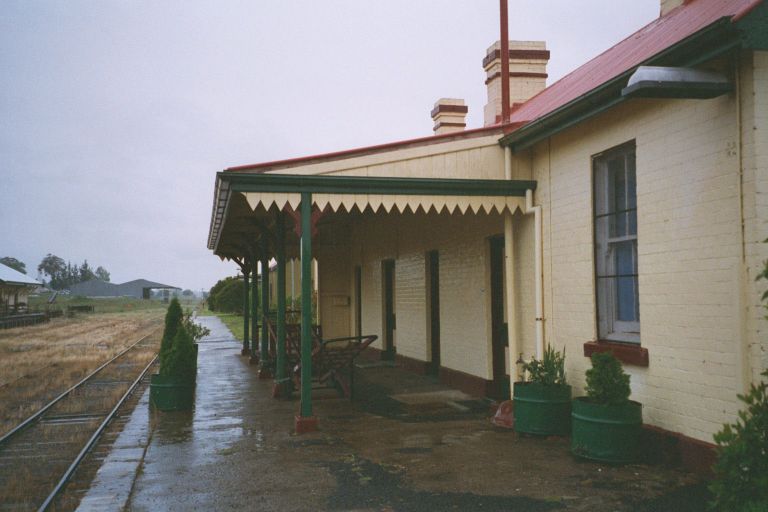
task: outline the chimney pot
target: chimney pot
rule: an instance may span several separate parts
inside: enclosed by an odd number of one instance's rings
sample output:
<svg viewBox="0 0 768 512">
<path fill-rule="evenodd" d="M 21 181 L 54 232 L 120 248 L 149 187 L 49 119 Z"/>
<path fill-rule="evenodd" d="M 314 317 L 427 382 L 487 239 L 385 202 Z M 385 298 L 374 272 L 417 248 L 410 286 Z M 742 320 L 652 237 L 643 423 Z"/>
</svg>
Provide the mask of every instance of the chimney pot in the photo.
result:
<svg viewBox="0 0 768 512">
<path fill-rule="evenodd" d="M 433 132 L 437 135 L 463 131 L 466 126 L 466 117 L 468 110 L 463 99 L 447 98 L 442 98 L 435 102 L 434 107 L 431 112 L 431 116 L 434 122 Z"/>
<path fill-rule="evenodd" d="M 547 74 L 546 69 L 550 54 L 544 41 L 509 41 L 509 66 L 510 78 L 509 82 L 510 96 L 510 102 L 512 110 L 538 93 L 546 87 Z M 486 73 L 486 81 L 488 100 L 484 110 L 484 124 L 487 126 L 499 123 L 501 118 L 501 57 L 500 42 L 497 41 L 487 49 L 486 55 L 483 61 L 483 66 Z"/>
<path fill-rule="evenodd" d="M 691 0 L 660 0 L 660 16 L 663 17 L 671 11 L 684 4 L 688 3 Z"/>
</svg>

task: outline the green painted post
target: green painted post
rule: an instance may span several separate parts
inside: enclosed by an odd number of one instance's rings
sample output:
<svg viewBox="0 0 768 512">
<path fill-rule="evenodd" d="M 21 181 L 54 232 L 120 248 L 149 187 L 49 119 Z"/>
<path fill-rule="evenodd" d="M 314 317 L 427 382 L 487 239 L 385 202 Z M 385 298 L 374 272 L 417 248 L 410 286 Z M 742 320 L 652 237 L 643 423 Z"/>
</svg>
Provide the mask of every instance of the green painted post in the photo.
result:
<svg viewBox="0 0 768 512">
<path fill-rule="evenodd" d="M 251 351 L 253 355 L 257 354 L 258 350 L 258 278 L 254 267 L 253 276 L 250 293 L 251 293 L 251 322 L 252 326 L 250 335 L 251 345 Z M 251 261 L 255 262 L 255 258 Z"/>
<path fill-rule="evenodd" d="M 266 364 L 269 359 L 269 331 L 267 323 L 269 310 L 269 261 L 267 244 L 265 240 L 263 244 L 261 262 L 261 287 L 262 322 L 261 337 L 261 357 L 262 365 Z"/>
<path fill-rule="evenodd" d="M 243 297 L 243 325 L 244 329 L 242 355 L 249 353 L 248 341 L 249 325 L 249 317 L 248 313 L 249 307 L 249 270 L 246 266 L 242 267 L 244 280 Z"/>
<path fill-rule="evenodd" d="M 311 244 L 312 230 L 311 222 L 312 204 L 312 194 L 304 191 L 301 195 L 301 332 L 301 402 L 300 415 L 304 418 L 312 417 L 311 385 L 312 371 L 312 345 L 311 330 L 312 314 L 311 310 L 312 306 L 311 274 L 312 250 Z"/>
<path fill-rule="evenodd" d="M 277 315 L 276 366 L 276 381 L 281 382 L 286 379 L 286 330 L 285 326 L 286 314 L 286 297 L 285 288 L 286 284 L 285 265 L 285 242 L 284 217 L 281 211 L 277 217 L 276 229 L 277 239 L 276 257 L 277 263 Z"/>
<path fill-rule="evenodd" d="M 258 291 L 259 283 L 257 268 L 256 264 L 257 260 L 254 255 L 252 269 L 253 275 L 251 295 L 252 297 L 252 313 L 251 352 L 251 365 L 258 361 L 259 357 L 259 336 L 258 319 L 259 297 Z"/>
</svg>

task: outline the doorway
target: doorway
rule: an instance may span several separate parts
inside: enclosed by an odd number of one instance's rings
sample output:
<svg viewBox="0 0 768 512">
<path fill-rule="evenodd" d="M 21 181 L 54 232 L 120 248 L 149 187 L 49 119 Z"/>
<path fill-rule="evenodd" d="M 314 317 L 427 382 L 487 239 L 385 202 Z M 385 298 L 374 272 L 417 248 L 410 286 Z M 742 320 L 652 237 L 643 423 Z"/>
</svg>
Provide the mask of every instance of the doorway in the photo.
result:
<svg viewBox="0 0 768 512">
<path fill-rule="evenodd" d="M 439 288 L 439 258 L 438 251 L 434 250 L 427 253 L 427 269 L 429 328 L 429 338 L 431 353 L 431 357 L 427 372 L 431 375 L 438 375 L 440 366 L 440 311 Z"/>
<path fill-rule="evenodd" d="M 383 320 L 384 334 L 382 359 L 389 360 L 394 360 L 394 356 L 396 351 L 394 338 L 396 327 L 395 302 L 394 292 L 395 292 L 395 260 L 385 260 L 382 262 L 383 286 Z"/>
<path fill-rule="evenodd" d="M 505 245 L 503 236 L 496 236 L 490 239 L 490 274 L 491 308 L 492 350 L 492 357 L 493 379 L 490 392 L 492 398 L 501 399 L 510 399 L 510 394 L 509 376 L 507 372 L 507 350 L 508 344 L 507 325 L 504 319 L 505 306 L 504 301 L 504 255 Z"/>
</svg>

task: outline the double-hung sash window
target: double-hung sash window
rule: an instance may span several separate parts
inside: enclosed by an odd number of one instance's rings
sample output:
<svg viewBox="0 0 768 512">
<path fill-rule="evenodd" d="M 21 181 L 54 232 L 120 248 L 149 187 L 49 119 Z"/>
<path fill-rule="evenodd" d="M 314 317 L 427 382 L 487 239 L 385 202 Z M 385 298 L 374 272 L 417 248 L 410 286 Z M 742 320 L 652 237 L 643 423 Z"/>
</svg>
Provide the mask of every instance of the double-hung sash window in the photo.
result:
<svg viewBox="0 0 768 512">
<path fill-rule="evenodd" d="M 640 343 L 637 249 L 637 221 L 635 147 L 633 142 L 608 151 L 593 158 L 594 176 L 594 202 L 595 254 L 598 339 Z"/>
</svg>

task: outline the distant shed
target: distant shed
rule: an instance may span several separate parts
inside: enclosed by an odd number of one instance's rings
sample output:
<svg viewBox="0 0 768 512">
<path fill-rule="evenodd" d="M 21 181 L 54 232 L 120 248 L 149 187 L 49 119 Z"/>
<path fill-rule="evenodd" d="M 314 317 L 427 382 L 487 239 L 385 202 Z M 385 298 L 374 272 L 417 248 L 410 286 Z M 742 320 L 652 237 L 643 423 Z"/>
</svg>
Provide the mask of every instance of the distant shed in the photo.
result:
<svg viewBox="0 0 768 512">
<path fill-rule="evenodd" d="M 73 285 L 69 289 L 71 294 L 89 297 L 118 297 L 125 296 L 137 298 L 149 299 L 151 290 L 156 289 L 178 290 L 181 288 L 173 286 L 151 281 L 144 279 L 138 279 L 120 284 L 109 283 L 98 279 L 94 279 Z"/>
<path fill-rule="evenodd" d="M 22 309 L 26 309 L 30 291 L 40 286 L 40 282 L 22 273 L 3 264 L 0 264 L 0 315 L 6 315 L 11 313 L 15 313 Z"/>
<path fill-rule="evenodd" d="M 74 295 L 89 297 L 111 297 L 120 296 L 119 290 L 119 286 L 116 284 L 97 279 L 93 279 L 72 285 L 69 289 L 71 294 Z"/>
<path fill-rule="evenodd" d="M 119 293 L 122 296 L 129 296 L 138 298 L 149 299 L 151 291 L 159 289 L 164 290 L 180 290 L 180 288 L 175 286 L 167 285 L 142 279 L 138 279 L 118 285 Z"/>
</svg>

